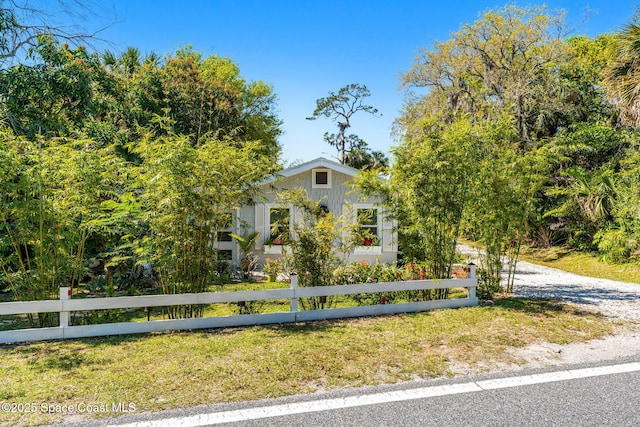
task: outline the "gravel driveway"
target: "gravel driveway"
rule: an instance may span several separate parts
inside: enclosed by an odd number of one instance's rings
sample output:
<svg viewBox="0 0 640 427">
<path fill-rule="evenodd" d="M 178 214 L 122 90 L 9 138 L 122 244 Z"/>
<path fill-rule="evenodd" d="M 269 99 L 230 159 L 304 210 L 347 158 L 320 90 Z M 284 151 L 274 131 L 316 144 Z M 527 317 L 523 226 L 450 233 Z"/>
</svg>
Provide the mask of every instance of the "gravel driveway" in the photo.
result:
<svg viewBox="0 0 640 427">
<path fill-rule="evenodd" d="M 514 284 L 514 291 L 517 296 L 534 297 L 543 297 L 580 305 L 599 312 L 609 317 L 626 321 L 640 321 L 640 284 L 626 283 L 609 280 L 586 277 L 551 268 L 520 261 L 517 266 Z"/>
<path fill-rule="evenodd" d="M 593 310 L 615 319 L 634 322 L 640 322 L 640 284 L 627 283 L 587 277 L 522 261 L 518 261 L 514 283 L 514 292 L 516 296 L 548 298 L 582 306 L 587 309 Z M 478 251 L 468 246 L 459 244 L 458 251 L 477 260 Z"/>
</svg>

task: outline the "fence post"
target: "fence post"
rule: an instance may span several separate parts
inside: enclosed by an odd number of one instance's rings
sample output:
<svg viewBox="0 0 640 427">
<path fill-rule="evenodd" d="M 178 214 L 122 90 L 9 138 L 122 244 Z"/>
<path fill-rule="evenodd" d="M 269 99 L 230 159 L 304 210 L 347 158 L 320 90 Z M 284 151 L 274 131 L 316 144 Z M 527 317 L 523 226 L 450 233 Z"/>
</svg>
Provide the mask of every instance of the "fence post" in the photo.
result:
<svg viewBox="0 0 640 427">
<path fill-rule="evenodd" d="M 476 265 L 472 262 L 468 264 L 467 268 L 468 274 L 468 278 L 470 278 L 474 279 L 475 285 L 473 286 L 468 288 L 469 299 L 473 300 L 477 301 L 476 289 L 477 287 L 476 266 Z"/>
<path fill-rule="evenodd" d="M 295 291 L 298 287 L 298 278 L 296 274 L 297 273 L 291 273 L 290 276 L 290 287 L 293 291 L 293 296 L 290 301 L 290 311 L 296 313 L 298 312 L 298 300 L 296 296 L 296 291 Z"/>
<path fill-rule="evenodd" d="M 61 328 L 65 328 L 69 327 L 69 311 L 61 311 L 59 315 L 60 325 Z M 60 300 L 69 300 L 71 295 L 71 291 L 69 287 L 60 287 Z"/>
</svg>

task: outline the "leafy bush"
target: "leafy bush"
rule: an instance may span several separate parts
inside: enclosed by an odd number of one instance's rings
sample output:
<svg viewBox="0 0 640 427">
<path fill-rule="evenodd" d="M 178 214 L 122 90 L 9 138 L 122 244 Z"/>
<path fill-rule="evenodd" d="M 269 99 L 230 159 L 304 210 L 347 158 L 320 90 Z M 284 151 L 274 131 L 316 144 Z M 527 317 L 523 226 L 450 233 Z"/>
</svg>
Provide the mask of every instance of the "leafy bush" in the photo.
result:
<svg viewBox="0 0 640 427">
<path fill-rule="evenodd" d="M 333 279 L 336 285 L 349 284 L 357 284 L 400 281 L 405 279 L 404 270 L 394 265 L 388 265 L 382 264 L 378 261 L 374 264 L 369 264 L 364 261 L 359 262 L 353 262 L 345 266 L 341 266 L 335 269 L 333 275 Z M 400 296 L 400 292 L 381 292 L 377 293 L 355 294 L 349 297 L 359 305 L 373 305 L 394 303 Z"/>
<path fill-rule="evenodd" d="M 360 284 L 414 280 L 425 280 L 431 278 L 426 264 L 418 264 L 414 263 L 408 264 L 404 267 L 399 267 L 395 264 L 383 264 L 378 261 L 372 265 L 364 261 L 360 261 L 336 268 L 333 274 L 334 285 L 355 284 Z M 349 297 L 359 305 L 371 305 L 395 303 L 401 301 L 425 301 L 437 299 L 445 299 L 449 297 L 449 289 L 426 289 L 428 290 L 404 291 L 392 291 L 364 294 L 355 294 Z M 453 276 L 461 278 L 468 276 L 465 269 L 459 269 L 453 272 Z"/>
<path fill-rule="evenodd" d="M 272 259 L 268 258 L 265 260 L 265 264 L 262 270 L 265 274 L 270 275 L 277 275 L 283 272 L 284 267 L 282 260 L 276 259 Z"/>
<path fill-rule="evenodd" d="M 288 249 L 285 261 L 287 268 L 296 273 L 298 277 L 298 283 L 299 287 L 322 286 L 329 286 L 335 284 L 332 275 L 333 271 L 343 263 L 355 246 L 350 228 L 345 224 L 346 220 L 343 216 L 336 218 L 332 213 L 328 212 L 319 201 L 311 201 L 303 189 L 282 192 L 277 198 L 283 203 L 290 203 L 302 212 L 302 217 L 293 225 L 293 233 L 284 239 L 284 245 Z M 301 298 L 300 302 L 303 309 L 317 310 L 335 306 L 335 297 L 331 296 Z"/>
<path fill-rule="evenodd" d="M 345 266 L 341 266 L 335 269 L 333 273 L 333 280 L 337 285 L 346 284 L 371 283 L 376 282 L 390 282 L 394 281 L 405 280 L 406 275 L 404 270 L 394 265 L 387 265 L 383 264 L 378 261 L 374 264 L 369 264 L 364 261 L 352 262 Z"/>
<path fill-rule="evenodd" d="M 494 280 L 492 276 L 484 269 L 478 268 L 476 273 L 477 275 L 478 286 L 477 287 L 476 294 L 479 299 L 486 300 L 492 300 L 495 294 L 502 291 L 500 284 Z"/>
<path fill-rule="evenodd" d="M 634 249 L 638 247 L 638 241 L 634 239 L 623 229 L 615 227 L 609 227 L 598 232 L 594 237 L 594 243 L 597 243 L 599 251 L 601 255 L 601 260 L 608 263 L 623 263 L 628 262 Z"/>
</svg>

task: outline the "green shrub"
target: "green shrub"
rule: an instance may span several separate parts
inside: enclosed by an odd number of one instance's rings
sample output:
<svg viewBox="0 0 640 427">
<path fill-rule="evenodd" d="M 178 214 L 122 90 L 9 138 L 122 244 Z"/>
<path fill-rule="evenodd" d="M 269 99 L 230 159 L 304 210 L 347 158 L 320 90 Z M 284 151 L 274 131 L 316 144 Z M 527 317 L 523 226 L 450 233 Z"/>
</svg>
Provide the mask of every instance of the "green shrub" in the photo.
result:
<svg viewBox="0 0 640 427">
<path fill-rule="evenodd" d="M 382 264 L 378 261 L 374 264 L 369 264 L 364 261 L 353 262 L 345 266 L 341 266 L 335 269 L 333 275 L 333 280 L 336 285 L 351 284 L 359 284 L 383 282 L 390 282 L 406 280 L 406 275 L 404 270 L 393 264 L 389 265 Z M 359 305 L 369 305 L 388 304 L 393 303 L 405 296 L 403 291 L 397 292 L 383 292 L 351 295 L 350 298 Z"/>
<path fill-rule="evenodd" d="M 601 255 L 601 260 L 608 263 L 623 263 L 628 262 L 633 251 L 638 245 L 638 241 L 624 230 L 616 227 L 609 227 L 598 232 L 594 237 L 594 243 L 597 243 L 598 249 Z"/>
<path fill-rule="evenodd" d="M 383 264 L 378 261 L 374 264 L 369 264 L 364 261 L 359 262 L 352 262 L 345 266 L 341 266 L 335 269 L 333 273 L 333 280 L 337 285 L 346 284 L 371 283 L 376 282 L 388 282 L 392 281 L 405 280 L 405 271 L 395 265 L 387 265 Z"/>
<path fill-rule="evenodd" d="M 485 300 L 489 300 L 493 299 L 494 295 L 502 291 L 502 289 L 499 283 L 495 281 L 493 277 L 484 269 L 478 268 L 476 273 L 477 277 L 478 284 L 476 294 L 479 299 Z"/>
</svg>

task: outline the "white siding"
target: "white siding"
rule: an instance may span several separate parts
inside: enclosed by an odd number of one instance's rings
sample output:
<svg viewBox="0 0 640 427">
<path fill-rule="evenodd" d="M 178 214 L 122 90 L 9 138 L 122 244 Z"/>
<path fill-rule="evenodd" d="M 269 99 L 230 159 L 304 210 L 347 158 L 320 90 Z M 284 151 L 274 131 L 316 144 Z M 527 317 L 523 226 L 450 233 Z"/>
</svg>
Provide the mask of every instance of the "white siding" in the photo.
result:
<svg viewBox="0 0 640 427">
<path fill-rule="evenodd" d="M 249 212 L 242 210 L 241 215 L 250 224 L 255 224 L 255 230 L 261 232 L 261 237 L 256 241 L 255 253 L 264 258 L 269 257 L 274 258 L 273 253 L 265 256 L 263 243 L 268 236 L 268 207 L 276 204 L 276 193 L 285 190 L 304 189 L 311 200 L 322 201 L 336 218 L 348 213 L 350 217 L 344 220 L 349 221 L 354 221 L 353 213 L 345 210 L 348 205 L 374 206 L 377 200 L 373 199 L 361 200 L 358 194 L 354 192 L 350 184 L 352 176 L 333 169 L 330 174 L 331 184 L 330 188 L 313 188 L 313 169 L 308 169 L 297 174 L 263 185 L 260 201 L 256 201 L 255 207 Z M 378 259 L 382 262 L 394 262 L 397 257 L 397 239 L 393 222 L 384 220 L 383 210 L 379 208 L 380 237 L 382 246 L 374 253 L 367 253 L 353 254 L 349 259 L 355 261 L 364 260 L 368 262 L 374 262 Z M 293 209 L 292 214 L 292 223 L 301 220 L 302 212 Z"/>
</svg>

